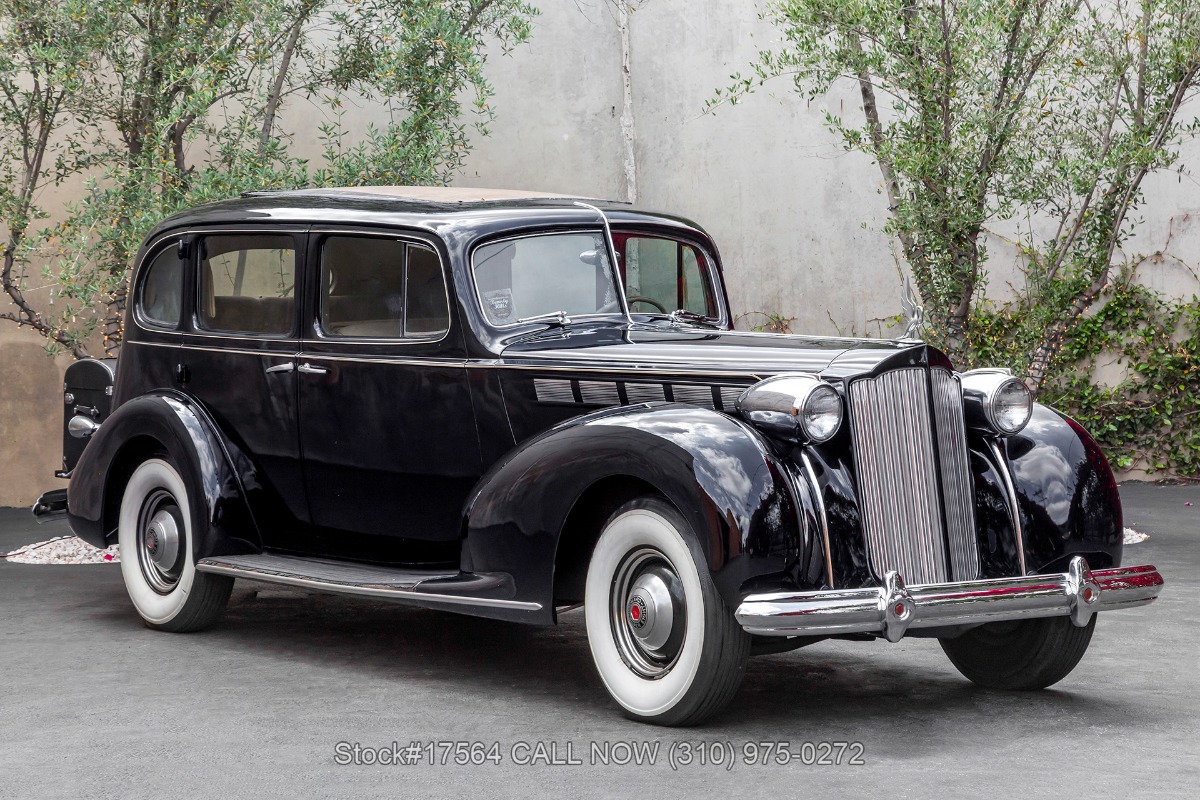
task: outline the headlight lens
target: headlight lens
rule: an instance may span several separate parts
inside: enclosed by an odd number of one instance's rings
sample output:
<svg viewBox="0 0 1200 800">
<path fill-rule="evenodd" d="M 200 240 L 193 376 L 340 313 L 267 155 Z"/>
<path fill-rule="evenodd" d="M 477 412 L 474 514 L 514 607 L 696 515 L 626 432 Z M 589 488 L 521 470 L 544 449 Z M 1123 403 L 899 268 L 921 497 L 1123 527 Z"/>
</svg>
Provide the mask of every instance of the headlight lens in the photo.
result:
<svg viewBox="0 0 1200 800">
<path fill-rule="evenodd" d="M 830 385 L 811 375 L 782 375 L 761 381 L 744 391 L 737 401 L 737 410 L 747 421 L 764 430 L 794 439 L 819 443 L 831 439 L 840 428 L 843 415 L 843 405 L 839 393 Z"/>
<path fill-rule="evenodd" d="M 806 434 L 813 442 L 824 442 L 831 438 L 839 429 L 842 419 L 842 405 L 840 395 L 828 384 L 818 384 L 808 395 L 803 407 L 802 418 L 802 425 Z"/>
<path fill-rule="evenodd" d="M 1013 435 L 1023 429 L 1031 417 L 1033 401 L 1032 395 L 1024 383 L 1005 370 L 991 369 L 981 369 L 962 373 L 960 377 L 962 385 L 967 424 L 978 429 L 1003 435 Z"/>
<path fill-rule="evenodd" d="M 997 427 L 1007 433 L 1016 433 L 1025 427 L 1031 415 L 1032 407 L 1031 393 L 1024 383 L 1015 378 L 1011 378 L 1000 386 L 992 401 L 992 416 Z"/>
</svg>

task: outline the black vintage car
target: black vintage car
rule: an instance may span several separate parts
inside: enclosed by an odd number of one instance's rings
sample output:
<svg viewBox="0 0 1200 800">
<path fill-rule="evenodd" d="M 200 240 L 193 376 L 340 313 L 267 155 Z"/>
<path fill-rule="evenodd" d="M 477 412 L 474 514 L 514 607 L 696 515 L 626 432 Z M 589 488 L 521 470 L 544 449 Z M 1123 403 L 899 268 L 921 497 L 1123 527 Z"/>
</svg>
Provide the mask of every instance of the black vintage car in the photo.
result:
<svg viewBox="0 0 1200 800">
<path fill-rule="evenodd" d="M 217 621 L 238 577 L 544 625 L 581 603 L 599 677 L 628 716 L 662 724 L 697 723 L 730 701 L 749 657 L 826 640 L 935 636 L 958 670 L 981 686 L 1033 690 L 1059 681 L 1080 661 L 1094 630 L 1095 612 L 1149 603 L 1163 586 L 1153 566 L 1121 567 L 1123 522 L 1114 478 L 1098 446 L 1076 422 L 1032 401 L 1024 385 L 1001 370 L 956 372 L 944 354 L 916 339 L 874 340 L 734 332 L 716 249 L 703 230 L 684 220 L 611 202 L 492 190 L 381 187 L 254 194 L 181 213 L 157 226 L 136 261 L 120 362 L 80 361 L 67 374 L 64 466 L 70 489 L 45 494 L 35 512 L 68 515 L 73 531 L 96 547 L 120 543 L 122 573 L 134 606 L 149 626 L 168 631 L 201 630 Z"/>
</svg>

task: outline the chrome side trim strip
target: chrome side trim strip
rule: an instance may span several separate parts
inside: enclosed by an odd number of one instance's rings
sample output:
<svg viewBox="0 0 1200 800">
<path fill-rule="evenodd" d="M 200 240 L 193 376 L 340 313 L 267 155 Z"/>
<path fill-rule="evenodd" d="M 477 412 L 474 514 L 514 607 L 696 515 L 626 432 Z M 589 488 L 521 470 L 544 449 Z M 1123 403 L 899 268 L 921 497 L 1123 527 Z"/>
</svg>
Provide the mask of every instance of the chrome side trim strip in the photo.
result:
<svg viewBox="0 0 1200 800">
<path fill-rule="evenodd" d="M 911 628 L 933 628 L 1068 615 L 1076 626 L 1085 626 L 1096 612 L 1140 606 L 1152 602 L 1160 593 L 1165 582 L 1154 566 L 1149 565 L 1090 571 L 1083 556 L 1073 557 L 1068 572 L 1051 574 L 906 587 L 898 573 L 889 571 L 882 587 L 794 593 L 768 593 L 746 596 L 735 612 L 736 619 L 749 634 L 781 636 L 826 636 L 853 633 L 874 633 L 895 643 Z"/>
<path fill-rule="evenodd" d="M 802 450 L 801 457 L 812 491 L 813 499 L 817 510 L 823 545 L 828 584 L 832 589 L 836 586 L 833 575 L 829 527 L 825 503 L 815 471 L 808 453 Z"/>
<path fill-rule="evenodd" d="M 424 605 L 432 603 L 509 609 L 527 611 L 539 611 L 542 607 L 541 603 L 421 592 L 412 589 L 392 588 L 377 586 L 334 583 L 299 576 L 264 572 L 257 570 L 240 568 L 204 559 L 195 564 L 198 571 L 310 589 L 327 593 L 360 596 Z"/>
<path fill-rule="evenodd" d="M 1014 532 L 1019 559 L 1020 568 L 1022 576 L 1028 574 L 1023 533 L 1015 487 L 1012 481 L 1007 457 L 997 441 L 989 438 L 989 446 L 996 461 L 996 465 L 1002 479 L 1014 528 Z"/>
</svg>

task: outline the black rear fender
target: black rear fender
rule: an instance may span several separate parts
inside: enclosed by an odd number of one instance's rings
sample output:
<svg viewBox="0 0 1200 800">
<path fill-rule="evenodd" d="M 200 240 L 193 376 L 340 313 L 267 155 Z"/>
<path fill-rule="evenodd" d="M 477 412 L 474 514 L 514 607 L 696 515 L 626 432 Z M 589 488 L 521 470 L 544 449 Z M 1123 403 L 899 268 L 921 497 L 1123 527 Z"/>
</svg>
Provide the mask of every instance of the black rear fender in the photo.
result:
<svg viewBox="0 0 1200 800">
<path fill-rule="evenodd" d="M 165 453 L 177 467 L 186 483 L 202 501 L 192 507 L 195 558 L 261 551 L 261 540 L 243 488 L 255 478 L 252 465 L 221 433 L 201 407 L 184 396 L 165 392 L 142 396 L 120 405 L 90 438 L 71 476 L 68 492 L 68 518 L 74 533 L 97 548 L 115 544 L 119 506 L 126 482 L 138 465 L 148 458 Z"/>
</svg>

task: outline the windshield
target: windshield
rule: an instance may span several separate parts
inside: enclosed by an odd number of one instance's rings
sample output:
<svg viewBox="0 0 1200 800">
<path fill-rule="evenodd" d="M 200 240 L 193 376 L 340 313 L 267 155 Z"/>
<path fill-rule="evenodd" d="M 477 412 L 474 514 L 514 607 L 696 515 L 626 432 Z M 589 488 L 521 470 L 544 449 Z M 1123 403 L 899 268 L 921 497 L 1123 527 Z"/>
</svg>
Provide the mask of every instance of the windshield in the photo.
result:
<svg viewBox="0 0 1200 800">
<path fill-rule="evenodd" d="M 523 319 L 562 312 L 569 316 L 602 313 L 623 315 L 602 234 L 589 232 L 536 235 L 483 245 L 474 252 L 472 268 L 481 306 L 488 321 L 497 327 L 514 324 Z"/>
</svg>

